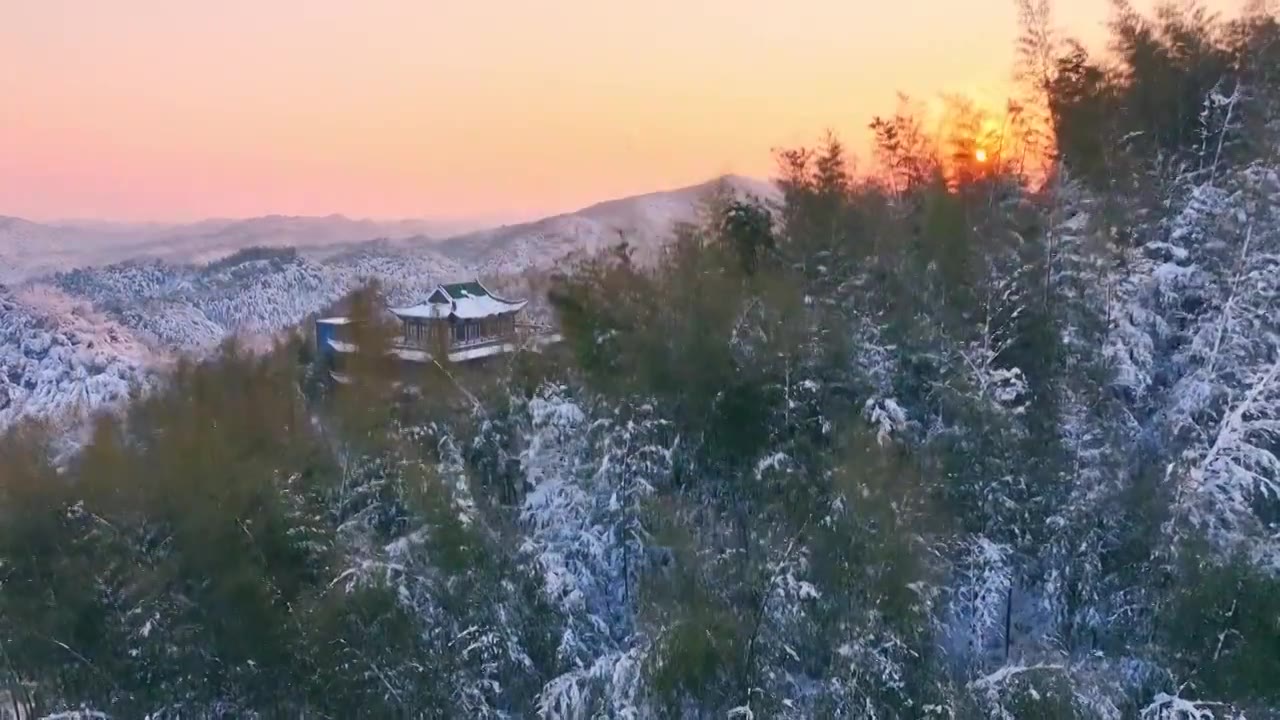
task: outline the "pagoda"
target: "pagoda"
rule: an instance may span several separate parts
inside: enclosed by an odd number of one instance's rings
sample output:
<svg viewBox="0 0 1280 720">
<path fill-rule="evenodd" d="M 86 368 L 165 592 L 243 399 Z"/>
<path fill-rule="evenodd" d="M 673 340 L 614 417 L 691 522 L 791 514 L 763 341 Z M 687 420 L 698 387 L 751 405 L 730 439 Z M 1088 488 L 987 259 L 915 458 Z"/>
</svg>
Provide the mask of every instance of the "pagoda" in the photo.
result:
<svg viewBox="0 0 1280 720">
<path fill-rule="evenodd" d="M 549 327 L 525 321 L 522 315 L 528 301 L 503 298 L 493 293 L 478 281 L 437 285 L 421 303 L 400 307 L 387 307 L 387 311 L 400 325 L 400 333 L 391 352 L 402 359 L 411 362 L 432 362 L 443 352 L 450 362 L 463 362 L 511 352 L 530 346 L 536 349 L 559 338 Z M 356 348 L 350 339 L 348 329 L 353 321 L 347 317 L 329 317 L 316 320 L 316 342 L 320 353 L 329 356 L 354 352 Z"/>
</svg>

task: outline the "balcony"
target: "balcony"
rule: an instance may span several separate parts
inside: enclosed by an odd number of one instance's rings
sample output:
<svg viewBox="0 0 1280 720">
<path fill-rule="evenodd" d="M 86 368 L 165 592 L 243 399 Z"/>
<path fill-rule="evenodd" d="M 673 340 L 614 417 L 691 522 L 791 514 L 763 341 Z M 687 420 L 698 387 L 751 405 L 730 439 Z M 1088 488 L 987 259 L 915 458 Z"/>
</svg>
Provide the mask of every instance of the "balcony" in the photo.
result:
<svg viewBox="0 0 1280 720">
<path fill-rule="evenodd" d="M 513 334 L 499 335 L 484 336 L 460 341 L 452 339 L 446 346 L 449 351 L 464 349 L 471 349 L 496 344 L 517 342 L 520 336 Z M 439 347 L 439 340 L 427 337 L 418 338 L 400 336 L 396 339 L 395 346 L 399 348 L 430 351 Z"/>
</svg>

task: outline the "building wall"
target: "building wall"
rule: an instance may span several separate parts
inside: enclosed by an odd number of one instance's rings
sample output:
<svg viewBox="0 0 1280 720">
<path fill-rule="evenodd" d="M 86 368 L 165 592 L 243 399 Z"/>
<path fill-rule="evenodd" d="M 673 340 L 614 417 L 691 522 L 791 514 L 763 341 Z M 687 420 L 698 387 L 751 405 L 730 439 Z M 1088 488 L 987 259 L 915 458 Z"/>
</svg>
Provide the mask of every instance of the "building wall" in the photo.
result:
<svg viewBox="0 0 1280 720">
<path fill-rule="evenodd" d="M 316 323 L 315 328 L 315 333 L 317 349 L 317 353 L 321 355 L 331 355 L 333 350 L 329 343 L 330 340 L 336 339 L 336 330 L 337 326 L 326 323 Z"/>
</svg>

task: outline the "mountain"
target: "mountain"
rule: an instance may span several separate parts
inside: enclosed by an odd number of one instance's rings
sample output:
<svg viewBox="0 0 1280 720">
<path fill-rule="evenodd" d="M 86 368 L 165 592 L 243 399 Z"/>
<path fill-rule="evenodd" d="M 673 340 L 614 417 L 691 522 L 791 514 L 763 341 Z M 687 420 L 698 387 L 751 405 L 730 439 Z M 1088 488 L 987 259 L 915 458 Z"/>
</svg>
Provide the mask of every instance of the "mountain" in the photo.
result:
<svg viewBox="0 0 1280 720">
<path fill-rule="evenodd" d="M 127 396 L 130 387 L 146 385 L 154 369 L 176 353 L 205 353 L 231 334 L 261 343 L 329 306 L 369 280 L 378 280 L 392 302 L 413 303 L 438 282 L 482 276 L 505 293 L 537 299 L 544 289 L 538 272 L 555 268 L 566 256 L 599 251 L 625 239 L 641 257 L 653 257 L 670 237 L 676 223 L 697 222 L 707 201 L 718 194 L 778 201 L 773 185 L 743 177 L 728 176 L 690 187 L 612 200 L 541 220 L 440 238 L 432 234 L 447 225 L 427 220 L 371 221 L 335 215 L 323 217 L 269 216 L 237 220 L 213 219 L 182 225 L 110 223 L 82 221 L 51 225 L 0 217 L 0 277 L 0 311 L 0 427 L 24 415 L 59 416 L 112 404 Z M 531 313 L 547 311 L 534 301 Z"/>
<path fill-rule="evenodd" d="M 527 269 L 549 267 L 569 254 L 597 252 L 623 241 L 634 247 L 641 258 L 649 258 L 669 240 L 672 228 L 677 224 L 697 222 L 706 202 L 720 193 L 740 197 L 752 196 L 768 203 L 780 201 L 780 192 L 770 183 L 740 176 L 727 175 L 698 185 L 601 202 L 574 212 L 553 216 L 532 222 L 484 230 L 443 240 L 436 245 L 437 250 L 473 267 L 485 275 L 517 274 Z"/>
<path fill-rule="evenodd" d="M 75 229 L 45 225 L 14 217 L 0 216 L 0 283 L 14 283 L 26 277 L 48 273 L 74 262 L 77 256 L 83 257 L 87 249 L 85 240 Z"/>
<path fill-rule="evenodd" d="M 337 214 L 320 217 L 275 215 L 241 219 L 214 218 L 191 223 L 124 223 L 82 220 L 46 224 L 0 215 L 0 283 L 14 284 L 76 268 L 107 265 L 133 260 L 154 259 L 176 264 L 211 263 L 247 247 L 296 248 L 314 257 L 353 252 L 375 240 L 408 247 L 430 246 L 481 274 L 502 274 L 550 265 L 570 252 L 598 250 L 625 239 L 644 254 L 659 247 L 674 223 L 695 221 L 704 198 L 719 191 L 776 200 L 778 190 L 766 182 L 738 176 L 725 176 L 699 185 L 602 202 L 587 208 L 526 223 L 481 229 L 475 221 L 410 218 L 384 221 L 350 218 Z"/>
<path fill-rule="evenodd" d="M 371 279 L 380 280 L 392 301 L 403 302 L 418 298 L 437 282 L 466 275 L 463 267 L 433 253 L 396 254 L 388 250 L 345 254 L 322 261 L 303 256 L 292 249 L 247 249 L 213 263 L 177 265 L 153 259 L 60 273 L 46 281 L 26 283 L 15 289 L 0 288 L 0 428 L 25 415 L 72 421 L 91 411 L 120 403 L 134 389 L 148 387 L 156 370 L 177 353 L 202 354 L 233 333 L 261 347 L 281 330 L 296 325 Z"/>
<path fill-rule="evenodd" d="M 385 223 L 366 219 L 353 219 L 337 214 L 321 217 L 301 217 L 274 215 L 238 220 L 211 220 L 175 228 L 138 246 L 138 255 L 185 260 L 191 262 L 211 262 L 246 247 L 290 247 L 316 250 L 383 238 L 394 239 L 429 235 L 440 227 L 426 220 L 398 220 Z"/>
<path fill-rule="evenodd" d="M 253 248 L 205 265 L 175 265 L 156 260 L 136 261 L 57 274 L 51 282 L 60 291 L 86 300 L 142 335 L 149 345 L 167 350 L 200 351 L 215 345 L 229 334 L 268 335 L 301 322 L 307 315 L 322 310 L 368 280 L 376 278 L 393 301 L 413 301 L 437 282 L 466 275 L 466 270 L 449 259 L 428 251 L 405 253 L 374 244 L 367 249 L 320 259 L 302 255 L 292 248 Z"/>
</svg>

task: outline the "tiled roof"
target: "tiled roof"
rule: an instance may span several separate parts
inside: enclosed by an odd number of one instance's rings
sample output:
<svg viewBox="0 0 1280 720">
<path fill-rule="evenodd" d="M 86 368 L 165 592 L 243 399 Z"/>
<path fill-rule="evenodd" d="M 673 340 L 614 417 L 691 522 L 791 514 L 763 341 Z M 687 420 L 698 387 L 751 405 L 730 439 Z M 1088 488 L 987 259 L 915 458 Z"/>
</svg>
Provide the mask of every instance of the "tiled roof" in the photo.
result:
<svg viewBox="0 0 1280 720">
<path fill-rule="evenodd" d="M 445 284 L 429 295 L 429 301 L 406 307 L 390 308 L 391 312 L 401 318 L 413 318 L 432 319 L 452 316 L 463 319 L 477 319 L 501 315 L 519 311 L 526 305 L 526 301 L 513 301 L 498 297 L 489 292 L 478 280 L 473 282 Z M 429 302 L 441 291 L 451 298 L 452 302 L 447 305 L 441 302 Z"/>
</svg>

